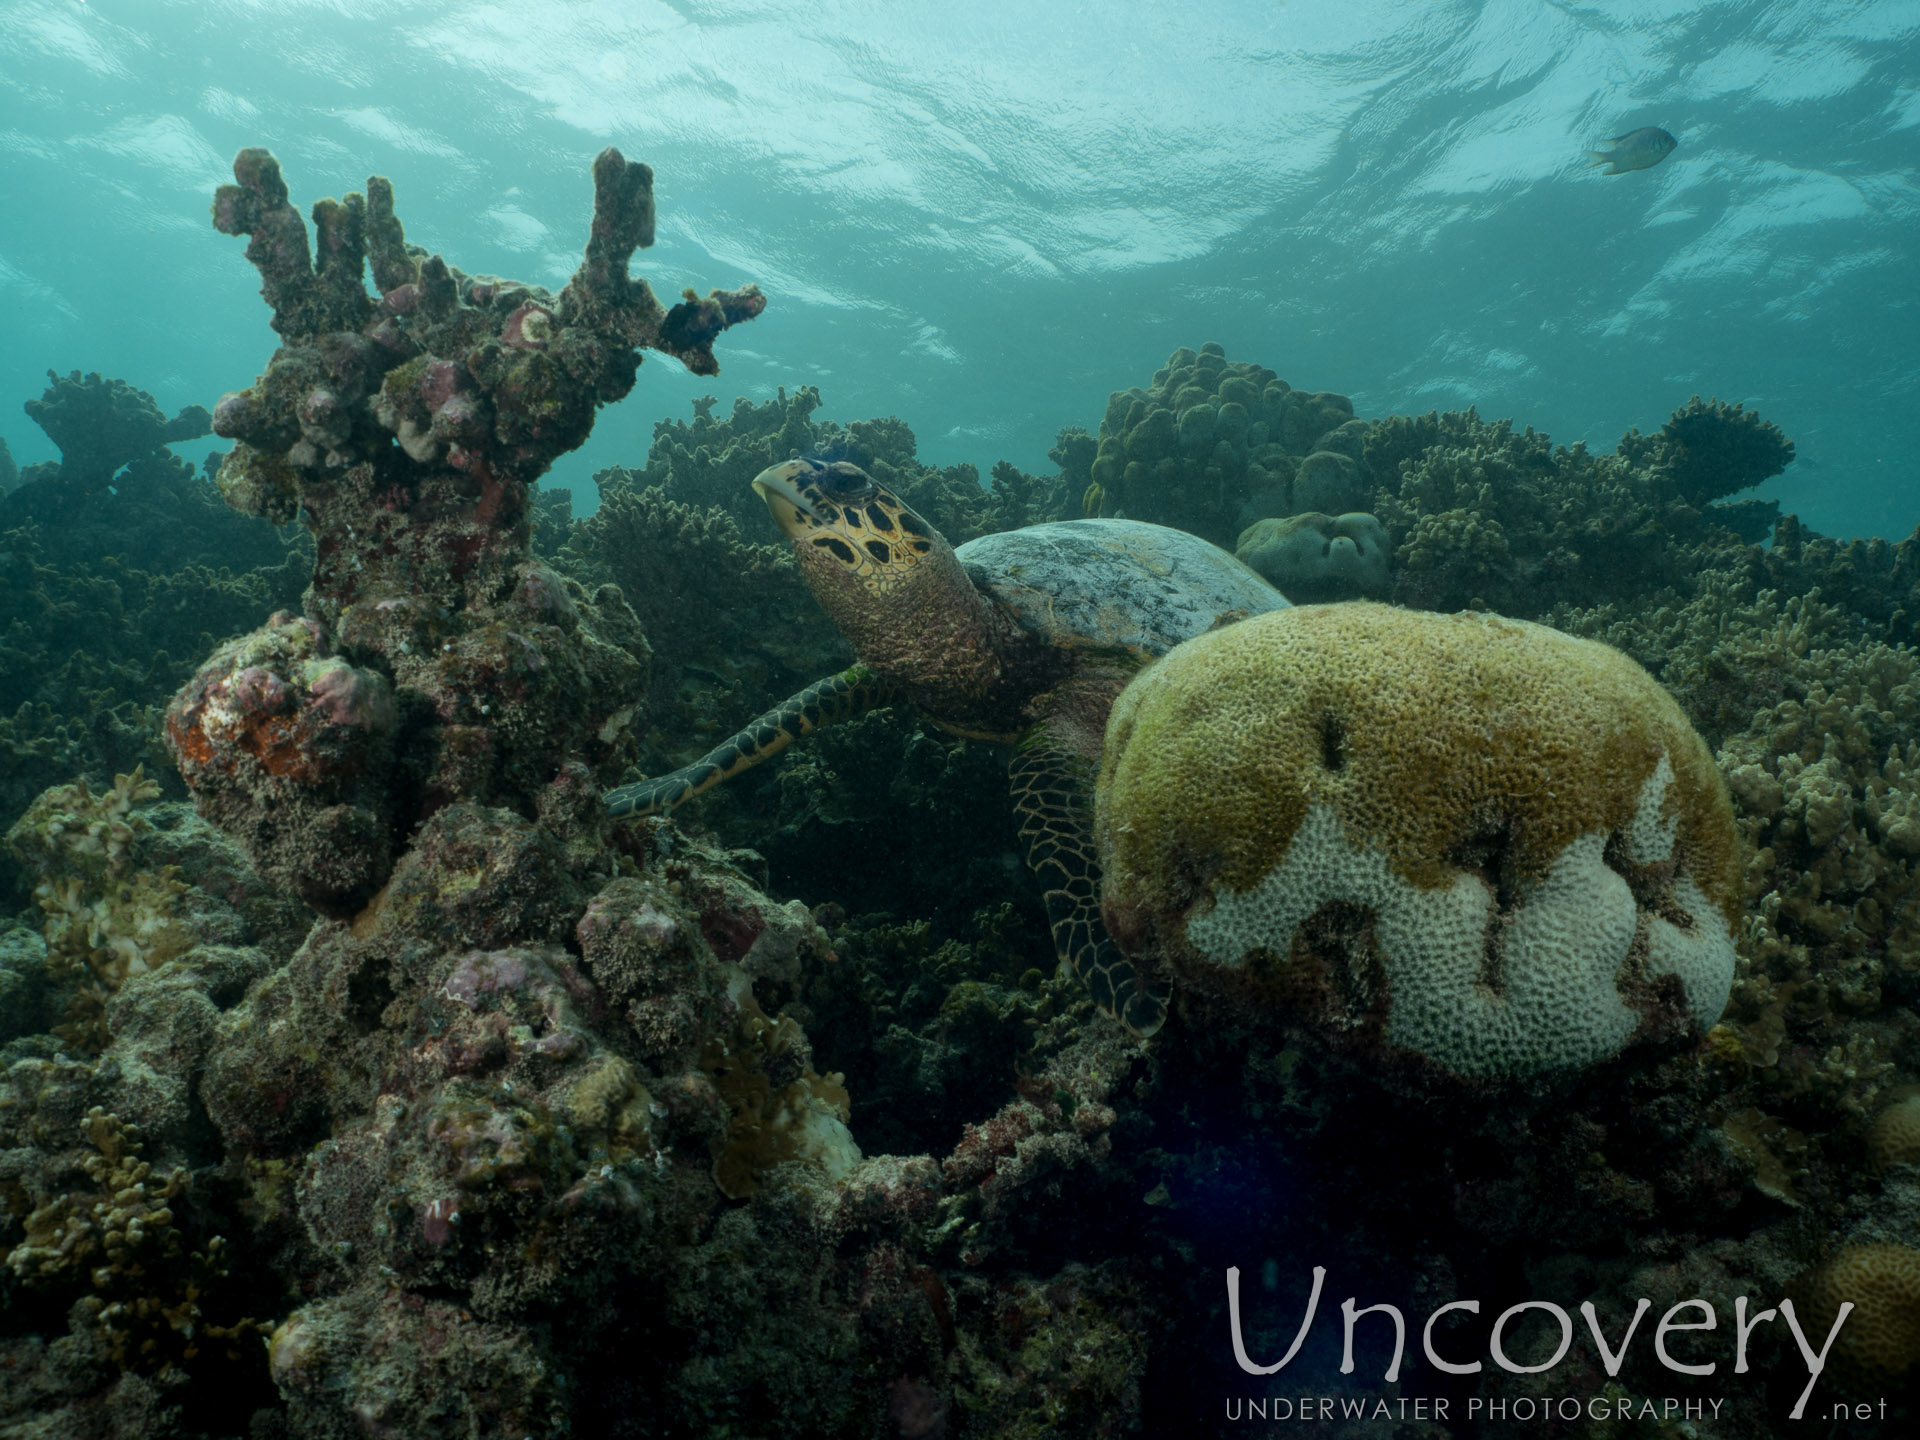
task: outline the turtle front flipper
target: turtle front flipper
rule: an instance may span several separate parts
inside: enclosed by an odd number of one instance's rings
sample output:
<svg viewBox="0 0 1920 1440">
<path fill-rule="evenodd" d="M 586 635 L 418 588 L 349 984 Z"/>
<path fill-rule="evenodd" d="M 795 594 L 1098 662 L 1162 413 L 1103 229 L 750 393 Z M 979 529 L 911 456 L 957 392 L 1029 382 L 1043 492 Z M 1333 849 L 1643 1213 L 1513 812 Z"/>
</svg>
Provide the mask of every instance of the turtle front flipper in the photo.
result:
<svg viewBox="0 0 1920 1440">
<path fill-rule="evenodd" d="M 895 688 L 859 664 L 817 682 L 762 715 L 698 761 L 664 775 L 611 789 L 602 796 L 611 816 L 642 816 L 667 810 L 776 755 L 794 741 L 824 726 L 891 703 Z"/>
<path fill-rule="evenodd" d="M 1093 812 L 1094 764 L 1070 741 L 1071 726 L 1040 725 L 1018 744 L 1008 765 L 1012 797 L 1029 865 L 1041 882 L 1057 957 L 1080 978 L 1099 1008 L 1142 1037 L 1153 1035 L 1165 1020 L 1167 992 L 1147 986 L 1110 937 L 1100 916 L 1101 874 L 1094 841 Z"/>
</svg>

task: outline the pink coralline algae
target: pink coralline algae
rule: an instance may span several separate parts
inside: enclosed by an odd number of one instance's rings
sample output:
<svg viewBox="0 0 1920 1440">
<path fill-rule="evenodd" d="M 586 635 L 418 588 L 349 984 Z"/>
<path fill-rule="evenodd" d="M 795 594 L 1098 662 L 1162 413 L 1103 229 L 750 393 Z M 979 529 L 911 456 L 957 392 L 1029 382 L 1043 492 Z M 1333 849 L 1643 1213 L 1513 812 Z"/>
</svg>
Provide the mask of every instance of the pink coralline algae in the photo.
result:
<svg viewBox="0 0 1920 1440">
<path fill-rule="evenodd" d="M 307 902 L 327 911 L 356 907 L 371 894 L 386 866 L 390 817 L 384 779 L 391 762 L 396 713 L 391 684 L 378 672 L 354 666 L 330 651 L 317 624 L 281 612 L 261 629 L 221 647 L 168 709 L 168 737 L 184 778 L 196 793 L 201 812 L 245 844 L 264 873 L 290 882 Z"/>
</svg>

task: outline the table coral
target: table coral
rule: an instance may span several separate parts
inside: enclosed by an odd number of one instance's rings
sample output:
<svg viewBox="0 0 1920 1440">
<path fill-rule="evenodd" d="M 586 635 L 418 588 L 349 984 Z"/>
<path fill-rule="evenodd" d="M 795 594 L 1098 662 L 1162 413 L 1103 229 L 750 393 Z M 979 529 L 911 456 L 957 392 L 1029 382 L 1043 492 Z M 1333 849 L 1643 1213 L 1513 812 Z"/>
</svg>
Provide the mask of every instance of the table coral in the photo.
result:
<svg viewBox="0 0 1920 1440">
<path fill-rule="evenodd" d="M 74 371 L 64 378 L 49 370 L 47 391 L 38 399 L 26 401 L 25 410 L 62 452 L 59 470 L 48 478 L 78 497 L 107 487 L 120 470 L 173 442 L 196 439 L 209 433 L 212 418 L 205 406 L 190 405 L 168 420 L 149 394 L 122 381 Z"/>
<path fill-rule="evenodd" d="M 1627 458 L 1650 469 L 1657 479 L 1693 506 L 1703 506 L 1756 485 L 1782 472 L 1795 459 L 1795 448 L 1778 427 L 1740 404 L 1729 405 L 1716 399 L 1704 402 L 1695 394 L 1686 406 L 1677 409 L 1653 438 L 1631 431 L 1620 441 L 1620 451 Z"/>
<path fill-rule="evenodd" d="M 1590 1065 L 1638 1040 L 1709 1028 L 1721 1014 L 1734 971 L 1733 927 L 1740 915 L 1738 840 L 1724 787 L 1705 747 L 1670 697 L 1624 655 L 1538 627 L 1475 614 L 1439 618 L 1359 603 L 1273 612 L 1187 642 L 1141 675 L 1114 706 L 1097 796 L 1106 921 L 1122 948 L 1171 968 L 1188 990 L 1225 997 L 1236 1013 L 1293 1018 L 1341 1046 L 1419 1061 L 1457 1077 L 1527 1076 Z"/>
</svg>

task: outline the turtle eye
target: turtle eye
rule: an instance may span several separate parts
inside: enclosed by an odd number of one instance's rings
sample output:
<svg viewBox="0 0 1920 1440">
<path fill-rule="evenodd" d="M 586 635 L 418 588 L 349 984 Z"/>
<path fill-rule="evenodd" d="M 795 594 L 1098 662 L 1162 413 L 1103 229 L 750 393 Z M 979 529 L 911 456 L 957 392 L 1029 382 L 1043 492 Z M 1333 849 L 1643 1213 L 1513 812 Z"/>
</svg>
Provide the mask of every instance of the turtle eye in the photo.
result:
<svg viewBox="0 0 1920 1440">
<path fill-rule="evenodd" d="M 871 478 L 857 466 L 845 461 L 837 461 L 823 465 L 815 476 L 815 481 L 826 495 L 842 503 L 862 501 L 873 494 L 876 487 Z"/>
</svg>

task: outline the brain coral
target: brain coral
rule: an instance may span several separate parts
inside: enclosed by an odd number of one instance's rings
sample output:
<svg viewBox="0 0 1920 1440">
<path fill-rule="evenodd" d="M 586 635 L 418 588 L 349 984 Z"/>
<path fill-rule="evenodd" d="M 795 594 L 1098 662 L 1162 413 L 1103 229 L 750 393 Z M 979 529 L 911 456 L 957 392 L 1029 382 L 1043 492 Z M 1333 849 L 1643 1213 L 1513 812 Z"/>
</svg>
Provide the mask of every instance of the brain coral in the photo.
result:
<svg viewBox="0 0 1920 1440">
<path fill-rule="evenodd" d="M 1736 834 L 1723 781 L 1679 707 L 1636 663 L 1606 646 L 1487 614 L 1436 615 L 1357 603 L 1297 608 L 1256 617 L 1187 642 L 1138 677 L 1113 708 L 1097 797 L 1106 922 L 1123 949 L 1169 965 L 1187 994 L 1298 1019 L 1364 1053 L 1416 1057 L 1458 1077 L 1519 1077 L 1589 1065 L 1640 1041 L 1713 1025 L 1728 999 L 1741 894 Z"/>
<path fill-rule="evenodd" d="M 1837 1317 L 1840 1304 L 1850 1301 L 1855 1307 L 1835 1340 L 1831 1363 L 1836 1378 L 1853 1388 L 1870 1388 L 1900 1379 L 1920 1357 L 1920 1251 L 1896 1243 L 1846 1245 L 1827 1263 L 1801 1282 L 1808 1313 L 1806 1327 L 1809 1335 L 1826 1335 Z"/>
<path fill-rule="evenodd" d="M 1883 1109 L 1876 1117 L 1868 1133 L 1868 1150 L 1877 1165 L 1883 1168 L 1894 1164 L 1910 1164 L 1920 1161 L 1920 1094 L 1910 1094 Z"/>
</svg>

